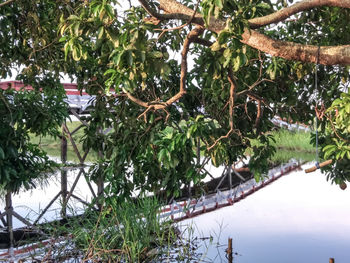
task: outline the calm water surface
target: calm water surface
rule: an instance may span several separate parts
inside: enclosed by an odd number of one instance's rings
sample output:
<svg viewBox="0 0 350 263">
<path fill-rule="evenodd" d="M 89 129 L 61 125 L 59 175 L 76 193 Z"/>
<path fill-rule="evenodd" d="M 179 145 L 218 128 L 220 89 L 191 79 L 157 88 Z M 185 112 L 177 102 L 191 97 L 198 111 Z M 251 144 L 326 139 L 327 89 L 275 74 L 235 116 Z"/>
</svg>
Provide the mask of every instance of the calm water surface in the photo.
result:
<svg viewBox="0 0 350 263">
<path fill-rule="evenodd" d="M 233 248 L 239 255 L 234 258 L 234 262 L 241 263 L 265 262 L 272 263 L 328 262 L 330 257 L 335 258 L 335 263 L 350 263 L 350 187 L 344 191 L 326 181 L 326 177 L 318 171 L 308 175 L 301 171 L 289 174 L 251 196 L 236 204 L 186 221 L 184 223 L 193 225 L 195 229 L 195 235 L 214 237 L 214 242 L 219 242 L 223 247 L 212 245 L 207 249 L 202 246 L 202 250 L 207 252 L 207 262 L 227 262 L 224 251 L 227 247 L 227 241 L 229 237 L 233 238 Z"/>
<path fill-rule="evenodd" d="M 241 201 L 233 205 L 183 222 L 184 225 L 193 225 L 197 236 L 213 236 L 214 241 L 224 246 L 217 247 L 214 243 L 207 249 L 203 244 L 201 250 L 206 253 L 206 262 L 227 262 L 224 251 L 227 246 L 227 241 L 229 237 L 233 238 L 234 251 L 240 254 L 233 259 L 237 263 L 294 263 L 298 262 L 315 263 L 328 262 L 330 257 L 334 257 L 336 263 L 350 263 L 350 187 L 344 191 L 326 181 L 326 177 L 319 172 L 308 174 L 301 171 L 292 173 L 278 180 L 272 184 Z M 14 207 L 17 212 L 31 219 L 35 218 L 37 211 L 42 210 L 46 205 L 60 190 L 59 174 L 56 174 L 50 186 L 30 192 L 21 193 L 13 198 Z M 84 200 L 88 200 L 92 197 L 82 177 L 76 193 Z M 58 200 L 42 220 L 49 220 L 58 215 L 60 205 Z M 71 186 L 76 171 L 68 178 Z M 72 206 L 83 208 L 79 202 L 74 202 Z M 15 220 L 15 227 L 23 226 L 20 222 Z"/>
</svg>

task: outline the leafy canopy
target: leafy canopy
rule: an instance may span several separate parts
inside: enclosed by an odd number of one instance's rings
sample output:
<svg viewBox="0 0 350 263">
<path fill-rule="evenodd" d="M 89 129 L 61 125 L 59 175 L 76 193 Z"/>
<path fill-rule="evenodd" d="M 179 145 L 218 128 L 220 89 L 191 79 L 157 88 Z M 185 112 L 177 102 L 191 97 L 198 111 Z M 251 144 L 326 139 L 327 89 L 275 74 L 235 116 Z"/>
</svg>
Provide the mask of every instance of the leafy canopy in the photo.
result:
<svg viewBox="0 0 350 263">
<path fill-rule="evenodd" d="M 35 78 L 50 72 L 57 81 L 63 72 L 76 80 L 80 88 L 96 96 L 95 107 L 89 118 L 91 124 L 85 131 L 84 147 L 104 154 L 92 171 L 92 179 L 103 176 L 108 185 L 106 192 L 124 199 L 136 190 L 151 191 L 168 190 L 168 195 L 178 195 L 180 186 L 199 182 L 205 175 L 202 165 L 210 159 L 214 165 L 231 164 L 250 154 L 249 167 L 258 175 L 267 170 L 269 157 L 274 153 L 269 132 L 274 127 L 270 119 L 276 115 L 304 123 L 314 120 L 314 106 L 322 103 L 329 111 L 330 119 L 323 119 L 322 127 L 326 127 L 324 145 L 325 158 L 332 157 L 339 163 L 349 161 L 348 152 L 340 151 L 335 141 L 349 147 L 348 141 L 340 140 L 330 124 L 338 123 L 334 128 L 345 138 L 349 133 L 347 123 L 337 125 L 349 117 L 347 95 L 336 101 L 349 83 L 349 60 L 350 26 L 348 22 L 350 7 L 349 1 L 301 1 L 295 5 L 293 1 L 245 0 L 205 0 L 201 1 L 149 0 L 132 1 L 98 0 L 84 1 L 16 0 L 0 7 L 1 75 L 6 78 L 16 64 L 23 66 L 22 74 L 30 84 Z M 315 62 L 319 62 L 317 89 L 314 83 Z M 114 128 L 106 134 L 97 133 L 100 128 Z M 259 146 L 251 145 L 251 139 L 259 140 Z M 338 116 L 331 113 L 338 106 Z"/>
</svg>

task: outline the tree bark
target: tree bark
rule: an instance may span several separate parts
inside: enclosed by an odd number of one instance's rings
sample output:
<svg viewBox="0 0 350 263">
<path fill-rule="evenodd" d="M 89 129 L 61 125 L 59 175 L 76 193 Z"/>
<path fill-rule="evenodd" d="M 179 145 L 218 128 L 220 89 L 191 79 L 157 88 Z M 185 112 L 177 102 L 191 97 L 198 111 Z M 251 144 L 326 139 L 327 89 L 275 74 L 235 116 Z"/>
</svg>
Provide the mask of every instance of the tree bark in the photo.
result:
<svg viewBox="0 0 350 263">
<path fill-rule="evenodd" d="M 293 60 L 305 62 L 309 62 L 316 63 L 318 51 L 318 47 L 313 45 L 307 45 L 284 41 L 275 40 L 253 30 L 246 29 L 242 36 L 241 42 L 252 47 L 269 54 L 275 56 L 283 58 L 289 60 Z M 334 65 L 338 64 L 343 65 L 350 65 L 350 45 L 344 45 L 340 46 L 321 46 L 319 54 L 319 64 L 328 65 Z"/>
<path fill-rule="evenodd" d="M 275 40 L 252 29 L 257 28 L 282 21 L 295 14 L 315 7 L 326 6 L 333 6 L 345 8 L 350 8 L 350 0 L 305 0 L 291 6 L 275 12 L 266 16 L 249 20 L 251 28 L 244 31 L 241 42 L 252 47 L 268 54 L 289 60 L 316 63 L 318 55 L 318 46 L 300 44 L 292 42 Z M 325 65 L 350 65 L 350 45 L 341 45 L 339 46 L 321 46 L 319 54 L 319 63 Z M 193 15 L 194 11 L 174 0 L 159 0 L 160 8 L 167 14 L 158 14 L 153 13 L 153 15 L 160 19 L 178 19 L 188 21 Z M 212 17 L 209 24 L 206 29 L 214 32 L 219 33 L 225 28 L 226 24 L 225 20 L 216 19 Z M 192 20 L 193 23 L 204 26 L 204 22 L 203 17 L 199 14 L 195 14 Z"/>
</svg>

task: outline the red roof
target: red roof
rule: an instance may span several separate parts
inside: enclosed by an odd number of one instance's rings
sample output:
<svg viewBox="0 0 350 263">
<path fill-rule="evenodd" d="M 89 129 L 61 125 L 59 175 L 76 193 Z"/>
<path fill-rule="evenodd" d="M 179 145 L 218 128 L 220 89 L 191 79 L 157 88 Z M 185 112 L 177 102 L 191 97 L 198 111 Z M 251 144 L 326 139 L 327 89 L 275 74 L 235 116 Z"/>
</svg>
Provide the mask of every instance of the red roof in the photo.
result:
<svg viewBox="0 0 350 263">
<path fill-rule="evenodd" d="M 32 86 L 26 86 L 20 81 L 6 81 L 4 82 L 0 82 L 0 88 L 2 89 L 6 89 L 11 88 L 17 90 L 24 88 L 27 90 L 33 90 Z M 66 91 L 66 94 L 69 95 L 88 95 L 83 89 L 82 94 L 77 88 L 77 84 L 67 83 L 63 83 L 63 86 Z"/>
</svg>

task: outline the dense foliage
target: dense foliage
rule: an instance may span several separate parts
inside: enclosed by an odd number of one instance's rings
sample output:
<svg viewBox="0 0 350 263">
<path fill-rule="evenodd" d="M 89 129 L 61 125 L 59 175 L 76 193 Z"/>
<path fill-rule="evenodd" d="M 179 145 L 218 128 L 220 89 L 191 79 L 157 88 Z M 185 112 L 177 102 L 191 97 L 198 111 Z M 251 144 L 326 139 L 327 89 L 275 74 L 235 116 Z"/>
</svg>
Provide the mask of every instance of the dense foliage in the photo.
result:
<svg viewBox="0 0 350 263">
<path fill-rule="evenodd" d="M 314 105 L 323 104 L 325 108 L 331 107 L 332 103 L 348 85 L 349 75 L 347 46 L 350 42 L 349 1 L 301 1 L 301 7 L 296 8 L 292 1 L 244 0 L 206 0 L 200 1 L 150 0 L 132 1 L 98 0 L 85 1 L 15 0 L 0 7 L 1 63 L 0 68 L 2 77 L 8 76 L 15 65 L 24 66 L 22 73 L 30 83 L 37 76 L 51 72 L 57 80 L 60 73 L 66 73 L 78 82 L 80 88 L 96 96 L 95 108 L 90 117 L 91 124 L 85 131 L 84 147 L 98 151 L 104 156 L 92 170 L 92 178 L 103 177 L 108 184 L 105 193 L 118 195 L 123 200 L 136 190 L 155 191 L 167 188 L 169 195 L 179 195 L 179 186 L 199 182 L 205 174 L 201 169 L 208 158 L 216 165 L 229 164 L 244 158 L 248 150 L 250 154 L 249 166 L 258 175 L 267 169 L 267 160 L 274 152 L 269 133 L 273 126 L 270 120 L 275 115 L 305 123 L 313 120 L 315 116 Z M 337 164 L 349 162 L 348 154 L 327 155 L 338 160 Z M 317 90 L 314 84 L 315 62 L 319 62 Z M 99 132 L 102 127 L 114 129 L 105 134 Z M 344 118 L 348 118 L 347 103 L 345 102 Z M 257 145 L 251 145 L 252 138 L 261 142 Z M 350 131 L 337 126 L 343 133 Z M 330 138 L 335 134 L 328 128 Z"/>
<path fill-rule="evenodd" d="M 1 190 L 8 190 L 14 192 L 18 192 L 22 186 L 27 189 L 34 187 L 36 182 L 40 181 L 50 170 L 54 164 L 42 150 L 37 145 L 30 142 L 29 133 L 37 135 L 50 135 L 55 136 L 59 135 L 57 128 L 64 121 L 67 116 L 67 107 L 63 100 L 64 95 L 62 85 L 60 89 L 53 90 L 51 86 L 44 96 L 42 92 L 25 90 L 17 91 L 10 89 L 4 90 L 0 89 L 0 121 L 1 125 L 0 132 L 0 186 Z"/>
<path fill-rule="evenodd" d="M 346 93 L 342 93 L 340 98 L 334 100 L 331 106 L 326 110 L 324 118 L 326 119 L 325 126 L 321 127 L 324 129 L 323 147 L 323 158 L 328 159 L 330 158 L 336 161 L 335 165 L 326 169 L 328 176 L 329 177 L 338 184 L 343 184 L 347 181 L 350 181 L 350 95 L 349 91 Z"/>
</svg>

